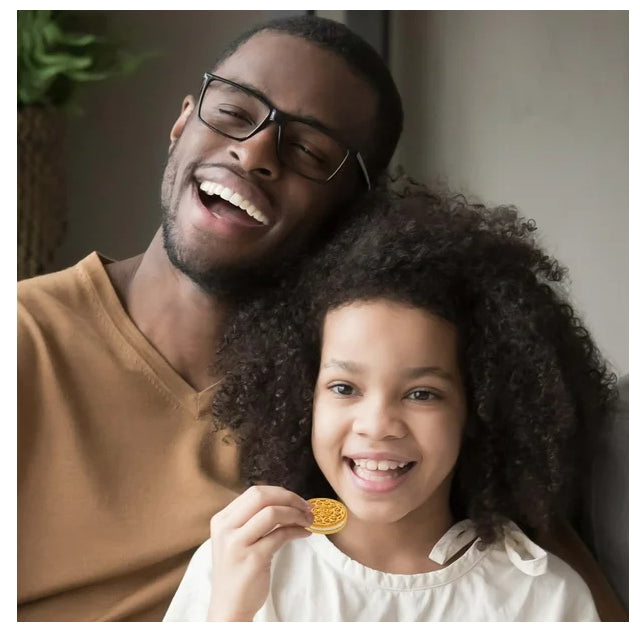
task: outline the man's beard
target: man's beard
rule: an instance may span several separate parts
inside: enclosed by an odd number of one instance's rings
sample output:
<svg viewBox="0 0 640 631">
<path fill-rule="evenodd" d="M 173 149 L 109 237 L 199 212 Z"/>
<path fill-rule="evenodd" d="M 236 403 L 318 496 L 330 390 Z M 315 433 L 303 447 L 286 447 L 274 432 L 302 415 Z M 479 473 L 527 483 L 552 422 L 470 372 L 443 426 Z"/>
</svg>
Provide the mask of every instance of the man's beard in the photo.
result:
<svg viewBox="0 0 640 631">
<path fill-rule="evenodd" d="M 243 301 L 272 286 L 284 275 L 294 256 L 290 254 L 280 254 L 288 248 L 278 248 L 278 255 L 272 253 L 250 261 L 228 263 L 222 262 L 212 262 L 199 254 L 181 241 L 179 230 L 176 225 L 177 208 L 173 208 L 171 203 L 172 195 L 176 185 L 177 168 L 172 157 L 177 143 L 170 153 L 163 177 L 161 196 L 163 241 L 165 250 L 172 265 L 195 283 L 206 293 L 231 302 Z"/>
</svg>

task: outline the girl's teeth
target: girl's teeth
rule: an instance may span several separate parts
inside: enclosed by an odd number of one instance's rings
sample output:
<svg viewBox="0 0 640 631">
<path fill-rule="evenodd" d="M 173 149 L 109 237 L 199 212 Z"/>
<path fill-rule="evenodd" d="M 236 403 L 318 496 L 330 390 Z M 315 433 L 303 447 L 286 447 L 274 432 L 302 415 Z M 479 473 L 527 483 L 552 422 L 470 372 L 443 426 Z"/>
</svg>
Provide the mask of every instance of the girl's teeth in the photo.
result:
<svg viewBox="0 0 640 631">
<path fill-rule="evenodd" d="M 408 462 L 402 462 L 382 460 L 378 461 L 366 459 L 357 459 L 359 460 L 354 460 L 355 466 L 359 468 L 371 471 L 380 470 L 380 471 L 395 470 L 406 466 Z"/>
</svg>

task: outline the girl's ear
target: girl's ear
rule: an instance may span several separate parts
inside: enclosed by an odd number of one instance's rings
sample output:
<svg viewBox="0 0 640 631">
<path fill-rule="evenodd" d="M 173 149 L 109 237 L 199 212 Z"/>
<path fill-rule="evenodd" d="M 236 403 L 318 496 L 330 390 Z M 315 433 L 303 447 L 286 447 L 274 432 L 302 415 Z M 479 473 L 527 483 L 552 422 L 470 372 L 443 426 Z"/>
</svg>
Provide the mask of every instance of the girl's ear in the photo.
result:
<svg viewBox="0 0 640 631">
<path fill-rule="evenodd" d="M 187 95 L 183 100 L 181 113 L 171 129 L 170 134 L 170 140 L 169 153 L 173 148 L 178 139 L 182 134 L 187 121 L 189 117 L 195 108 L 195 101 L 192 95 Z"/>
</svg>

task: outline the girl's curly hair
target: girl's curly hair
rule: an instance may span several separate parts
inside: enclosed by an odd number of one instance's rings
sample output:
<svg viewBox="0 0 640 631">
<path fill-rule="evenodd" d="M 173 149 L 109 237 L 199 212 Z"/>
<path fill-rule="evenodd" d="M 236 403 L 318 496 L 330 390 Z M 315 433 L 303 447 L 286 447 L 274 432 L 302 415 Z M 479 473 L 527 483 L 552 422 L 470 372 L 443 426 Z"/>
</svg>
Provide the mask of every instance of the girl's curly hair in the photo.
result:
<svg viewBox="0 0 640 631">
<path fill-rule="evenodd" d="M 547 528 L 551 517 L 569 515 L 598 443 L 598 435 L 611 414 L 616 397 L 615 376 L 609 371 L 590 336 L 564 295 L 562 284 L 566 271 L 535 242 L 535 223 L 522 219 L 513 207 L 487 208 L 469 203 L 461 196 L 440 195 L 419 187 L 401 192 L 377 191 L 368 196 L 327 244 L 276 290 L 241 307 L 230 326 L 216 366 L 226 374 L 214 399 L 215 429 L 230 429 L 240 443 L 242 475 L 248 485 L 260 482 L 282 485 L 307 497 L 332 493 L 312 457 L 310 441 L 313 392 L 319 367 L 322 322 L 327 311 L 353 301 L 386 298 L 423 308 L 455 324 L 458 332 L 459 359 L 467 394 L 468 416 L 452 489 L 452 507 L 457 518 L 472 518 L 484 543 L 499 537 L 502 520 L 510 518 L 529 531 Z"/>
</svg>

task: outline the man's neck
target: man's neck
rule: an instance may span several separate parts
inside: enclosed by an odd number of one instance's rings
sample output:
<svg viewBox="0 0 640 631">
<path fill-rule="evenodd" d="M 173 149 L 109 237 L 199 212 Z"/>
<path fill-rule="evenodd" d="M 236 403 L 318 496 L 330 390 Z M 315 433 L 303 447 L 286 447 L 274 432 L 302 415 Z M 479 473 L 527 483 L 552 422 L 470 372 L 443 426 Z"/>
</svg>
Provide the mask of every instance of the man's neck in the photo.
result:
<svg viewBox="0 0 640 631">
<path fill-rule="evenodd" d="M 214 297 L 207 294 L 171 264 L 164 249 L 161 231 L 158 231 L 145 253 L 137 257 L 108 265 L 107 272 L 125 309 L 134 323 L 146 338 L 183 378 L 197 391 L 204 390 L 216 380 L 211 370 L 214 354 L 219 342 L 224 318 L 227 312 L 226 306 Z"/>
</svg>

